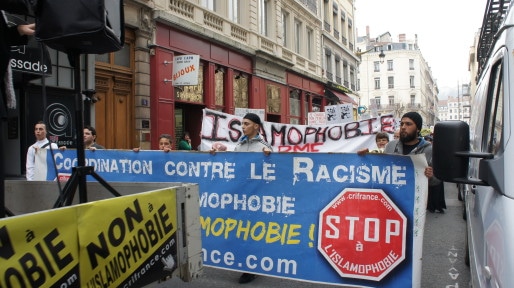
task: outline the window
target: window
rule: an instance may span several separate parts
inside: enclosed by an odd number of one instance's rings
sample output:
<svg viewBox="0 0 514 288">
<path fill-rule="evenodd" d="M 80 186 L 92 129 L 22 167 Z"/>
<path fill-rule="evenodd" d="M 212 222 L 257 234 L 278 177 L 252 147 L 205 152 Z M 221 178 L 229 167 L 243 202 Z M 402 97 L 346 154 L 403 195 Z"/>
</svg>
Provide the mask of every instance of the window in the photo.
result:
<svg viewBox="0 0 514 288">
<path fill-rule="evenodd" d="M 269 36 L 268 26 L 269 8 L 269 0 L 259 0 L 259 33 L 264 36 Z"/>
<path fill-rule="evenodd" d="M 239 11 L 240 7 L 239 4 L 239 0 L 228 0 L 228 15 L 230 20 L 235 23 L 241 24 L 240 19 L 240 15 Z"/>
<path fill-rule="evenodd" d="M 248 78 L 246 77 L 241 77 L 241 74 L 236 74 L 238 75 L 234 76 L 233 83 L 233 90 L 234 104 L 236 108 L 248 108 Z"/>
<path fill-rule="evenodd" d="M 341 72 L 340 57 L 338 56 L 336 56 L 335 61 L 335 72 L 336 82 L 340 84 L 341 84 Z"/>
<path fill-rule="evenodd" d="M 394 105 L 395 104 L 394 101 L 394 96 L 389 96 L 388 99 L 389 105 Z"/>
<path fill-rule="evenodd" d="M 393 76 L 389 76 L 388 79 L 388 88 L 390 89 L 394 88 L 394 78 Z"/>
<path fill-rule="evenodd" d="M 377 97 L 370 99 L 370 106 L 374 107 L 375 108 L 379 109 L 381 105 L 380 97 Z"/>
<path fill-rule="evenodd" d="M 216 69 L 215 74 L 214 81 L 215 79 L 215 104 L 220 107 L 224 106 L 224 86 L 225 88 L 224 81 L 225 75 L 224 70 L 225 69 L 220 67 Z"/>
<path fill-rule="evenodd" d="M 378 77 L 376 78 L 374 78 L 375 88 L 376 90 L 380 89 L 380 78 Z"/>
<path fill-rule="evenodd" d="M 330 23 L 328 23 L 326 19 L 329 19 L 330 13 L 330 5 L 328 0 L 325 0 L 323 4 L 324 8 L 323 10 L 325 22 L 326 26 L 328 25 L 329 31 L 330 29 Z M 325 30 L 327 30 L 327 26 L 326 28 L 325 26 Z"/>
<path fill-rule="evenodd" d="M 374 61 L 374 72 L 380 72 L 380 62 L 378 61 Z"/>
<path fill-rule="evenodd" d="M 355 79 L 355 69 L 356 68 L 352 67 L 350 69 L 350 85 L 352 90 L 355 90 L 356 86 Z"/>
<path fill-rule="evenodd" d="M 312 102 L 312 112 L 319 112 L 321 111 L 322 99 L 319 97 L 313 97 Z"/>
<path fill-rule="evenodd" d="M 502 150 L 503 119 L 503 81 L 502 83 L 503 71 L 501 62 L 492 67 L 487 94 L 486 110 L 491 111 L 485 113 L 486 117 L 484 122 L 483 141 L 487 141 L 483 147 L 487 147 L 487 152 L 496 154 Z"/>
<path fill-rule="evenodd" d="M 347 38 L 346 40 L 347 31 L 346 33 L 347 27 L 345 18 L 345 12 L 343 11 L 341 11 L 341 41 L 345 46 L 347 43 Z"/>
<path fill-rule="evenodd" d="M 335 4 L 332 16 L 333 34 L 336 39 L 339 39 L 339 35 L 338 26 L 339 23 L 338 18 L 338 14 L 337 5 L 334 3 Z"/>
<path fill-rule="evenodd" d="M 269 84 L 266 86 L 267 106 L 267 111 L 268 113 L 279 114 L 281 110 L 280 93 L 280 87 L 275 85 Z"/>
<path fill-rule="evenodd" d="M 49 52 L 52 66 L 52 75 L 45 79 L 45 85 L 50 86 L 66 88 L 75 88 L 73 83 L 74 79 L 74 68 L 69 63 L 68 57 L 66 53 L 60 52 L 56 50 L 48 48 Z M 81 69 L 81 74 L 86 73 L 86 65 L 84 64 L 86 60 L 85 55 L 80 55 Z M 104 62 L 109 63 L 110 59 L 113 54 L 102 54 L 101 56 L 105 57 Z M 41 79 L 31 80 L 31 83 L 42 83 Z M 85 82 L 84 84 L 85 77 L 81 77 L 82 84 L 81 82 L 82 87 L 85 87 Z"/>
<path fill-rule="evenodd" d="M 289 104 L 289 111 L 290 116 L 299 117 L 301 116 L 300 108 L 300 104 L 301 92 L 297 89 L 295 89 L 290 91 Z"/>
<path fill-rule="evenodd" d="M 414 70 L 414 59 L 409 59 L 409 70 Z"/>
<path fill-rule="evenodd" d="M 345 59 L 343 62 L 343 82 L 344 86 L 348 87 L 349 85 L 348 80 L 349 82 L 348 69 L 348 63 Z"/>
<path fill-rule="evenodd" d="M 202 6 L 212 11 L 216 11 L 216 7 L 215 2 L 217 1 L 213 0 L 201 0 L 201 6 Z"/>
<path fill-rule="evenodd" d="M 301 50 L 302 37 L 302 22 L 297 19 L 295 19 L 295 29 L 294 33 L 295 37 L 295 46 L 294 48 L 296 53 L 300 54 Z"/>
<path fill-rule="evenodd" d="M 314 50 L 313 51 L 314 39 L 314 33 L 313 29 L 309 28 L 307 28 L 307 56 L 309 60 L 313 60 Z"/>
<path fill-rule="evenodd" d="M 333 80 L 332 79 L 332 61 L 331 52 L 328 48 L 326 49 L 325 50 L 325 64 L 326 68 L 325 70 L 327 79 Z"/>
<path fill-rule="evenodd" d="M 414 82 L 414 76 L 410 76 L 410 88 L 415 88 L 415 82 L 414 84 L 415 80 Z"/>
<path fill-rule="evenodd" d="M 189 85 L 181 86 L 182 89 L 174 89 L 175 97 L 176 100 L 179 101 L 191 102 L 202 103 L 204 102 L 204 86 L 200 83 L 204 83 L 204 67 L 202 61 L 200 63 L 198 74 L 198 85 Z"/>
<path fill-rule="evenodd" d="M 388 60 L 387 63 L 388 71 L 393 71 L 393 60 Z"/>
<path fill-rule="evenodd" d="M 416 99 L 415 95 L 410 95 L 410 102 L 411 106 L 414 106 L 415 104 L 415 99 Z"/>
<path fill-rule="evenodd" d="M 282 26 L 283 32 L 282 30 L 283 43 L 284 47 L 289 48 L 290 48 L 290 45 L 288 37 L 289 29 L 288 30 L 289 25 L 288 20 L 289 22 L 289 13 L 282 11 Z"/>
</svg>

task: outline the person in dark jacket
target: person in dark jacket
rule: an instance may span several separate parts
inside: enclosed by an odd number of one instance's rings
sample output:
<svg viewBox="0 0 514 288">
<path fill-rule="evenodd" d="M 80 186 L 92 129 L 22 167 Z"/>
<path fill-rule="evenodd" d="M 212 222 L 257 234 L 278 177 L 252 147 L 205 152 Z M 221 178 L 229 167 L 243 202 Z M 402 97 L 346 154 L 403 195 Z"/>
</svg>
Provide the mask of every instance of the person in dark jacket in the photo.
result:
<svg viewBox="0 0 514 288">
<path fill-rule="evenodd" d="M 427 205 L 427 210 L 433 213 L 436 212 L 440 213 L 444 213 L 444 209 L 446 209 L 445 197 L 444 192 L 444 183 L 442 180 L 439 184 L 430 186 L 429 187 Z M 427 135 L 423 137 L 425 140 L 431 142 L 429 143 L 433 143 L 433 136 L 429 135 Z"/>
<path fill-rule="evenodd" d="M 29 10 L 29 6 L 26 1 L 18 0 L 0 0 L 0 29 L 0 135 L 4 135 L 3 127 L 4 125 L 3 121 L 7 120 L 7 108 L 15 108 L 16 104 L 16 99 L 12 88 L 11 70 L 9 64 L 11 56 L 11 46 L 26 44 L 28 40 L 27 36 L 35 34 L 35 24 L 12 26 L 14 27 L 8 27 L 6 20 L 5 12 L 17 14 L 27 14 Z M 0 218 L 4 217 L 6 213 L 4 197 L 5 182 L 4 151 L 3 143 L 4 139 L 0 139 L 0 168 Z"/>
<path fill-rule="evenodd" d="M 16 0 L 2 0 L 0 3 L 0 13 L 2 18 L 0 21 L 0 98 L 0 117 L 4 118 L 7 117 L 7 108 L 15 108 L 15 99 L 11 89 L 11 91 L 8 90 L 10 85 L 12 85 L 11 74 L 9 63 L 11 56 L 11 46 L 23 45 L 27 43 L 29 36 L 35 34 L 35 24 L 19 25 L 11 27 L 7 25 L 5 12 L 16 14 L 27 14 L 29 10 L 28 2 L 27 4 L 26 1 Z"/>
<path fill-rule="evenodd" d="M 420 114 L 416 112 L 408 112 L 402 116 L 400 126 L 400 138 L 393 140 L 387 144 L 384 153 L 405 155 L 424 154 L 429 166 L 425 168 L 425 175 L 429 181 L 429 190 L 428 188 L 429 200 L 426 208 L 431 212 L 437 211 L 444 214 L 443 208 L 447 206 L 439 204 L 436 206 L 430 199 L 440 199 L 440 195 L 434 195 L 441 192 L 440 186 L 445 184 L 433 175 L 432 162 L 432 144 L 419 135 L 420 131 L 422 128 L 422 118 Z M 442 197 L 444 198 L 444 193 Z"/>
</svg>

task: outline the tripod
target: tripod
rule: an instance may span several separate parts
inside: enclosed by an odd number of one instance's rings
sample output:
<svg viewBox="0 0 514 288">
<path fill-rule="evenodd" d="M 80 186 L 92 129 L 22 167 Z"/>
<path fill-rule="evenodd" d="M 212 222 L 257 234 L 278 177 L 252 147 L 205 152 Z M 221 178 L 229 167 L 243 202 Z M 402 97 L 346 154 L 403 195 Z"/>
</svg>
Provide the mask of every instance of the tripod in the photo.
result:
<svg viewBox="0 0 514 288">
<path fill-rule="evenodd" d="M 77 167 L 73 167 L 71 176 L 68 180 L 54 205 L 54 208 L 71 205 L 77 188 L 79 189 L 79 199 L 80 203 L 87 203 L 87 193 L 86 176 L 90 175 L 95 178 L 98 182 L 115 196 L 122 196 L 118 192 L 94 171 L 94 167 L 90 166 L 85 166 L 85 152 L 83 139 L 79 136 L 83 135 L 84 126 L 83 103 L 81 90 L 80 63 L 80 53 L 76 51 L 68 52 L 68 58 L 72 67 L 74 67 L 75 116 L 75 126 L 77 142 Z"/>
</svg>

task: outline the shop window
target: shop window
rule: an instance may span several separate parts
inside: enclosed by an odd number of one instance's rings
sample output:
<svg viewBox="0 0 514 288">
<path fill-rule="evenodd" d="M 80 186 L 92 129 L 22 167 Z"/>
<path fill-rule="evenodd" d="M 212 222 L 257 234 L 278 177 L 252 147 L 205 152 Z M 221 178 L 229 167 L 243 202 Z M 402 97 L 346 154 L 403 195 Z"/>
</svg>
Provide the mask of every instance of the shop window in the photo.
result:
<svg viewBox="0 0 514 288">
<path fill-rule="evenodd" d="M 248 105 L 248 78 L 243 74 L 238 74 L 234 76 L 233 83 L 233 87 L 234 103 L 236 108 L 249 108 Z"/>
<path fill-rule="evenodd" d="M 224 106 L 224 79 L 225 73 L 223 68 L 221 67 L 220 67 L 215 70 L 215 105 L 218 106 Z"/>
<path fill-rule="evenodd" d="M 313 97 L 312 102 L 312 112 L 321 112 L 322 103 L 322 99 L 319 97 Z"/>
<path fill-rule="evenodd" d="M 297 89 L 290 90 L 289 105 L 290 124 L 300 124 L 301 108 L 301 91 Z"/>
<path fill-rule="evenodd" d="M 279 114 L 281 110 L 280 87 L 274 85 L 268 84 L 266 88 L 267 102 L 267 113 Z"/>
<path fill-rule="evenodd" d="M 295 89 L 290 91 L 289 104 L 290 116 L 295 116 L 299 117 L 300 115 L 300 98 L 301 94 L 299 90 Z"/>
<path fill-rule="evenodd" d="M 204 88 L 203 81 L 204 67 L 201 62 L 200 65 L 198 75 L 198 85 L 174 86 L 175 95 L 175 99 L 179 101 L 190 102 L 203 103 Z"/>
</svg>

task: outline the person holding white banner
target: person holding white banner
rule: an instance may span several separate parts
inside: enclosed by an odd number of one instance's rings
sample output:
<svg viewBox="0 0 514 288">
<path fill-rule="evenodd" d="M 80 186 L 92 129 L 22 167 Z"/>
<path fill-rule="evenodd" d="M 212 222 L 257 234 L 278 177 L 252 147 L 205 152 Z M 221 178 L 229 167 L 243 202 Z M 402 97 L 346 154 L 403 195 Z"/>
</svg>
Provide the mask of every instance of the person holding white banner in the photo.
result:
<svg viewBox="0 0 514 288">
<path fill-rule="evenodd" d="M 264 152 L 265 155 L 269 155 L 272 151 L 272 147 L 262 137 L 259 132 L 262 125 L 260 118 L 257 114 L 251 113 L 247 113 L 243 118 L 242 125 L 242 129 L 245 136 L 241 137 L 234 150 L 236 152 Z M 240 284 L 248 283 L 252 281 L 256 278 L 256 274 L 247 273 L 243 273 L 238 280 Z"/>
<path fill-rule="evenodd" d="M 262 123 L 258 115 L 253 113 L 248 113 L 243 117 L 242 128 L 244 135 L 239 141 L 234 149 L 235 152 L 264 152 L 267 156 L 272 150 L 272 146 L 265 141 L 259 133 Z"/>
<path fill-rule="evenodd" d="M 389 141 L 389 137 L 388 133 L 384 132 L 378 132 L 375 137 L 375 141 L 377 148 L 372 150 L 370 150 L 367 148 L 362 149 L 357 151 L 358 154 L 361 155 L 368 153 L 384 153 L 385 148 L 387 144 Z"/>
<path fill-rule="evenodd" d="M 423 124 L 422 116 L 416 112 L 408 112 L 402 116 L 400 124 L 400 139 L 390 141 L 386 146 L 384 153 L 405 155 L 424 154 L 427 160 L 429 166 L 426 167 L 424 173 L 429 181 L 429 186 L 438 185 L 441 181 L 434 176 L 432 166 L 432 144 L 419 135 Z"/>
</svg>

